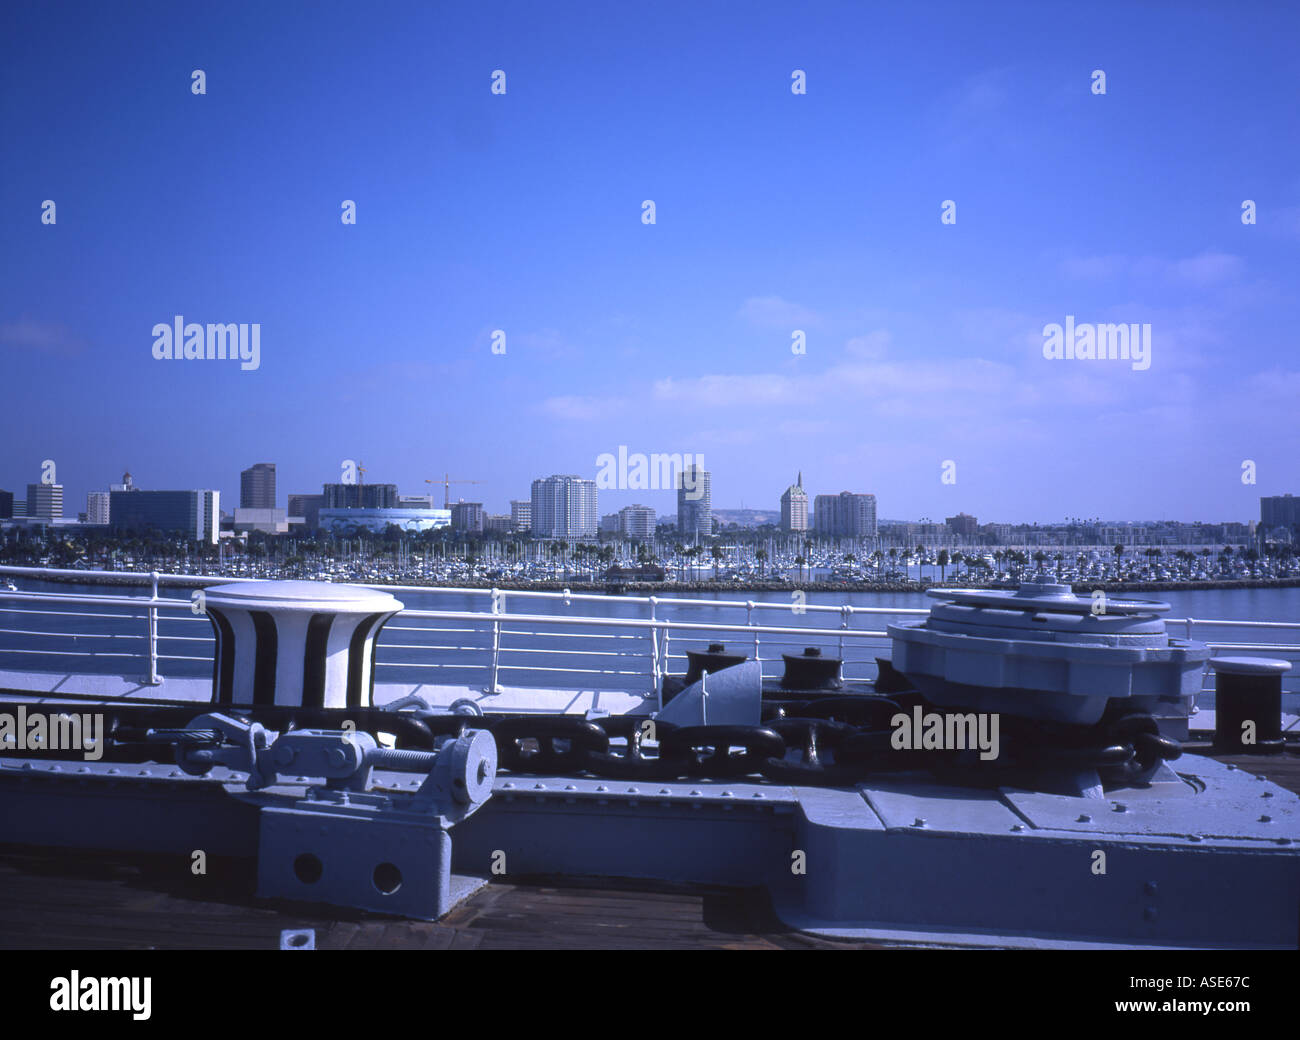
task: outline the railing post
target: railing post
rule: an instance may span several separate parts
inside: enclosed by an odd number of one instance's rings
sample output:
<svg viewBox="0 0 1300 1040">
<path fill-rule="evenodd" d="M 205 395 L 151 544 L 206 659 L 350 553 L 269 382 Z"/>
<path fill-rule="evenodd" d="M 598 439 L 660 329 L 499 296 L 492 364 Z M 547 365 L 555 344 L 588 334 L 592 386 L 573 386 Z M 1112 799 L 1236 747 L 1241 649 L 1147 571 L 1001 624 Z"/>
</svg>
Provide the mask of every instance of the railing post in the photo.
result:
<svg viewBox="0 0 1300 1040">
<path fill-rule="evenodd" d="M 659 650 L 658 627 L 654 623 L 657 619 L 657 597 L 650 596 L 649 603 L 651 665 L 653 692 L 657 699 L 659 711 L 663 708 L 661 672 L 659 658 Z"/>
<path fill-rule="evenodd" d="M 847 630 L 849 626 L 852 607 L 847 604 L 841 605 L 841 630 Z M 838 656 L 842 662 L 844 659 L 844 636 L 841 634 L 839 638 Z"/>
<path fill-rule="evenodd" d="M 489 687 L 483 692 L 494 695 L 500 692 L 498 684 L 499 672 L 500 637 L 500 622 L 499 617 L 503 604 L 505 593 L 494 587 L 491 591 L 491 611 L 494 616 L 492 624 L 492 653 L 490 670 Z"/>
<path fill-rule="evenodd" d="M 147 681 L 149 685 L 158 685 L 162 682 L 158 674 L 157 615 L 156 602 L 158 598 L 159 574 L 156 570 L 150 572 L 151 589 L 150 604 L 147 608 L 148 642 L 149 657 L 148 676 Z"/>
</svg>

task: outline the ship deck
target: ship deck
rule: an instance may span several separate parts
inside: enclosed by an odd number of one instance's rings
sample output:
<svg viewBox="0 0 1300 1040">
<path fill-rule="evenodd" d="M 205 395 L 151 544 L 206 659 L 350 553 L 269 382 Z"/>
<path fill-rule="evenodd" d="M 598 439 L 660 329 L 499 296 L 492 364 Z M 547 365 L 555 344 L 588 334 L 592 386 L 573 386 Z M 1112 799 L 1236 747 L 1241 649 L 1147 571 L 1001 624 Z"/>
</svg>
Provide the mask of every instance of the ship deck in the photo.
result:
<svg viewBox="0 0 1300 1040">
<path fill-rule="evenodd" d="M 311 929 L 318 949 L 881 949 L 879 944 L 829 941 L 790 930 L 775 918 L 762 890 L 594 878 L 523 877 L 494 879 L 434 924 L 336 908 L 268 902 L 254 898 L 255 872 L 251 861 L 210 859 L 208 875 L 194 878 L 179 858 L 0 845 L 0 949 L 278 949 L 282 930 Z M 1292 743 L 1284 753 L 1271 756 L 1211 755 L 1300 794 L 1300 750 Z M 1207 741 L 1186 744 L 1188 754 L 1212 754 Z"/>
</svg>

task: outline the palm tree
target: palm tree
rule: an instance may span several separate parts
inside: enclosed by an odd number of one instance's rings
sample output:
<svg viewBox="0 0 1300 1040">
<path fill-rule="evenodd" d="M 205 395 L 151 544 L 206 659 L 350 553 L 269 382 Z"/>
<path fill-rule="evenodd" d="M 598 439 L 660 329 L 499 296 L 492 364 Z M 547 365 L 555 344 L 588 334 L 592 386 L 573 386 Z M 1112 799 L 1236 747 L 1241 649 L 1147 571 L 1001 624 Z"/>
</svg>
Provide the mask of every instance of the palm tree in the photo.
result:
<svg viewBox="0 0 1300 1040">
<path fill-rule="evenodd" d="M 945 582 L 946 574 L 946 567 L 949 562 L 949 554 L 947 549 L 940 549 L 937 555 L 937 563 L 940 567 L 941 571 L 941 583 Z"/>
<path fill-rule="evenodd" d="M 767 549 L 760 548 L 755 551 L 755 558 L 760 564 L 760 577 L 765 576 L 765 567 L 768 556 Z"/>
</svg>

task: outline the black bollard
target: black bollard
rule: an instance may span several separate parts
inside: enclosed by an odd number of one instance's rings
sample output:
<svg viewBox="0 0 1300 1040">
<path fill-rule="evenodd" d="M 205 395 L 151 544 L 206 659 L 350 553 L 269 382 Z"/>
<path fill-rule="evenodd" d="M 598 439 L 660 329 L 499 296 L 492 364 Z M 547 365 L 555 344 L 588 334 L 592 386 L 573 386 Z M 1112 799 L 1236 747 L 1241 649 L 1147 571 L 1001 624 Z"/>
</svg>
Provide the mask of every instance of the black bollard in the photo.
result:
<svg viewBox="0 0 1300 1040">
<path fill-rule="evenodd" d="M 1290 662 L 1269 658 L 1224 657 L 1211 659 L 1209 663 L 1216 673 L 1216 724 L 1214 742 L 1216 751 L 1263 755 L 1280 753 L 1286 747 L 1281 728 L 1281 689 L 1282 675 L 1291 668 Z M 1253 724 L 1253 742 L 1249 742 L 1247 722 Z"/>
</svg>

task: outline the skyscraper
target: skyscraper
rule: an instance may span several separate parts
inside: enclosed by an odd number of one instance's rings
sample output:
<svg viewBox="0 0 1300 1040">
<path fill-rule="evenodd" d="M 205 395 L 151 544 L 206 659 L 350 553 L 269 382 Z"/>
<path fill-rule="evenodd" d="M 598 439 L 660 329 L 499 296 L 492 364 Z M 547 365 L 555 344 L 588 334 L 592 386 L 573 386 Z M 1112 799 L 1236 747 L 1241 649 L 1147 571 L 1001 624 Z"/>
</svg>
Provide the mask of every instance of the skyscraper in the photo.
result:
<svg viewBox="0 0 1300 1040">
<path fill-rule="evenodd" d="M 533 481 L 531 497 L 531 531 L 534 536 L 546 538 L 588 537 L 598 534 L 597 490 L 595 481 L 571 475 L 554 475 Z"/>
<path fill-rule="evenodd" d="M 800 470 L 796 484 L 789 486 L 781 496 L 780 502 L 781 510 L 781 530 L 788 532 L 799 532 L 808 530 L 809 498 L 802 486 L 802 475 Z"/>
<path fill-rule="evenodd" d="M 530 500 L 511 500 L 511 516 L 514 532 L 526 533 L 531 531 L 532 509 L 532 504 Z"/>
<path fill-rule="evenodd" d="M 845 491 L 837 495 L 829 494 L 815 496 L 814 525 L 816 534 L 827 537 L 875 537 L 877 533 L 876 500 L 873 494 L 857 494 Z"/>
<path fill-rule="evenodd" d="M 462 500 L 450 505 L 451 519 L 451 525 L 454 531 L 469 533 L 483 533 L 485 520 L 485 513 L 482 503 L 468 502 Z"/>
<path fill-rule="evenodd" d="M 220 523 L 219 492 L 214 490 L 156 491 L 133 490 L 111 492 L 109 509 L 112 527 L 122 530 L 136 530 L 153 529 L 165 532 L 182 534 L 189 538 L 214 544 L 218 542 Z"/>
<path fill-rule="evenodd" d="M 259 463 L 241 472 L 240 507 L 246 509 L 274 509 L 276 504 L 276 468 L 274 463 Z"/>
<path fill-rule="evenodd" d="M 398 508 L 399 497 L 396 484 L 356 484 L 330 483 L 323 485 L 324 508 L 331 509 L 349 508 L 382 509 Z"/>
<path fill-rule="evenodd" d="M 61 520 L 63 516 L 63 485 L 37 483 L 27 485 L 27 516 L 48 521 Z"/>
<path fill-rule="evenodd" d="M 711 474 L 694 463 L 683 468 L 678 477 L 677 488 L 677 521 L 679 531 L 687 535 L 709 537 L 712 533 L 711 498 Z"/>
<path fill-rule="evenodd" d="M 87 506 L 86 515 L 88 524 L 105 525 L 110 523 L 110 492 L 100 491 L 92 491 L 87 494 Z"/>
</svg>

